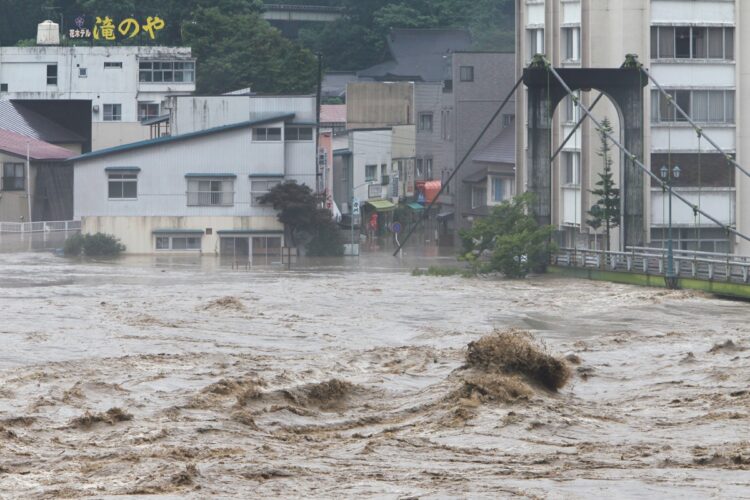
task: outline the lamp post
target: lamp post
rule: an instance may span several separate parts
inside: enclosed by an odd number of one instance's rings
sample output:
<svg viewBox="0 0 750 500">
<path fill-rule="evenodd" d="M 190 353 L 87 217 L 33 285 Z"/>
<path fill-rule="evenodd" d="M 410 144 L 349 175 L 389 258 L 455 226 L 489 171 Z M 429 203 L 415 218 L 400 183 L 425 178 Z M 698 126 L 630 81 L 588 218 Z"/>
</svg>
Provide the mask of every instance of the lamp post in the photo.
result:
<svg viewBox="0 0 750 500">
<path fill-rule="evenodd" d="M 676 165 L 670 169 L 667 165 L 663 165 L 660 169 L 660 176 L 664 180 L 666 187 L 662 186 L 665 192 L 669 186 L 668 207 L 668 237 L 667 260 L 667 268 L 665 276 L 665 283 L 668 289 L 677 289 L 677 277 L 674 270 L 673 241 L 672 226 L 672 180 L 679 178 L 681 171 L 680 167 Z"/>
</svg>

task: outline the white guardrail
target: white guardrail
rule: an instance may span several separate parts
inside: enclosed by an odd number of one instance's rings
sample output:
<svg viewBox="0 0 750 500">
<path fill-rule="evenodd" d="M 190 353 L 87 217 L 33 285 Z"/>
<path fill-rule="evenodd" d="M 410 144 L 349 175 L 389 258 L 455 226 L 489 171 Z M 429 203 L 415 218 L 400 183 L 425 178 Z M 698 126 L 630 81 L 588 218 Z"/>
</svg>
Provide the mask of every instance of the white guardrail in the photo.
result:
<svg viewBox="0 0 750 500">
<path fill-rule="evenodd" d="M 626 252 L 562 248 L 551 256 L 551 263 L 560 266 L 660 275 L 665 275 L 667 267 L 667 249 L 630 246 Z M 729 254 L 679 250 L 673 250 L 674 271 L 677 277 L 714 281 L 723 281 L 750 284 L 750 257 Z"/>
<path fill-rule="evenodd" d="M 49 221 L 27 222 L 6 222 L 0 221 L 0 233 L 33 233 L 46 232 L 69 231 L 81 230 L 81 221 L 70 220 L 72 221 Z"/>
</svg>

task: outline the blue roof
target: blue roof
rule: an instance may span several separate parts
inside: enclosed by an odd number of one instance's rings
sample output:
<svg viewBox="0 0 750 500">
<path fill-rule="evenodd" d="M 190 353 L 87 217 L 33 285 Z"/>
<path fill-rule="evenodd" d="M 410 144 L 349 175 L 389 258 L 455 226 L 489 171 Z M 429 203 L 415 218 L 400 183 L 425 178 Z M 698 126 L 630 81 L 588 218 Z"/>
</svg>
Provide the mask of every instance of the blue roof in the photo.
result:
<svg viewBox="0 0 750 500">
<path fill-rule="evenodd" d="M 70 158 L 66 161 L 77 162 L 142 148 L 186 140 L 237 129 L 278 121 L 294 118 L 295 113 L 279 113 L 279 114 L 266 117 L 262 119 L 246 121 L 241 122 L 173 136 L 165 136 L 153 139 L 141 141 L 103 149 L 94 151 Z"/>
</svg>

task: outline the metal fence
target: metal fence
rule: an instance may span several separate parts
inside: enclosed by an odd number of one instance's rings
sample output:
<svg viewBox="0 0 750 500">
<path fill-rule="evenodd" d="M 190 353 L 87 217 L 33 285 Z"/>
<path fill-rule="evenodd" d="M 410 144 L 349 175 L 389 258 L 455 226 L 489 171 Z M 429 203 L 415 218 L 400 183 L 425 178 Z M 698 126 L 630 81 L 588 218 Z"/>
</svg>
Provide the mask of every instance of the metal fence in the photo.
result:
<svg viewBox="0 0 750 500">
<path fill-rule="evenodd" d="M 234 203 L 234 192 L 222 191 L 187 191 L 187 206 L 232 206 Z"/>
<path fill-rule="evenodd" d="M 560 266 L 595 269 L 607 271 L 632 272 L 653 275 L 666 275 L 667 266 L 667 250 L 659 248 L 637 247 L 629 247 L 625 252 L 578 249 L 572 248 L 560 248 L 551 258 L 552 264 Z M 688 278 L 713 281 L 724 281 L 736 283 L 749 283 L 750 267 L 750 257 L 729 254 L 682 250 L 673 250 L 674 274 L 680 278 Z"/>
<path fill-rule="evenodd" d="M 39 233 L 46 232 L 69 231 L 79 231 L 81 228 L 81 221 L 70 220 L 72 221 L 49 221 L 27 222 L 4 222 L 0 221 L 0 233 Z"/>
</svg>

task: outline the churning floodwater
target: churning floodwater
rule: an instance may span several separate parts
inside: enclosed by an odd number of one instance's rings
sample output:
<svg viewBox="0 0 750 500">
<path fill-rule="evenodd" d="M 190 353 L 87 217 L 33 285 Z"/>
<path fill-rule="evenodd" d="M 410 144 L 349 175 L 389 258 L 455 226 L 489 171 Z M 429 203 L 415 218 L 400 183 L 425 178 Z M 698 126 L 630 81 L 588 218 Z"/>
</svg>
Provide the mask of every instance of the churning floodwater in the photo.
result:
<svg viewBox="0 0 750 500">
<path fill-rule="evenodd" d="M 452 256 L 409 256 L 400 261 L 387 254 L 295 264 L 291 270 L 275 267 L 235 270 L 212 258 L 131 257 L 109 262 L 72 261 L 42 253 L 0 253 L 0 498 L 43 498 L 148 494 L 169 497 L 469 498 L 750 497 L 750 305 L 689 292 L 661 290 L 543 276 L 520 281 L 478 278 L 411 276 L 414 266 L 455 264 Z M 574 360 L 572 380 L 557 394 L 537 389 L 531 397 L 509 402 L 490 402 L 456 397 L 467 344 L 493 331 L 515 328 L 528 331 L 552 353 Z"/>
</svg>

